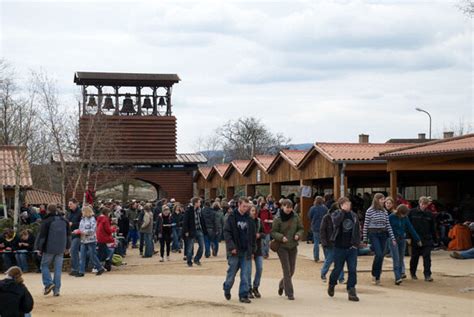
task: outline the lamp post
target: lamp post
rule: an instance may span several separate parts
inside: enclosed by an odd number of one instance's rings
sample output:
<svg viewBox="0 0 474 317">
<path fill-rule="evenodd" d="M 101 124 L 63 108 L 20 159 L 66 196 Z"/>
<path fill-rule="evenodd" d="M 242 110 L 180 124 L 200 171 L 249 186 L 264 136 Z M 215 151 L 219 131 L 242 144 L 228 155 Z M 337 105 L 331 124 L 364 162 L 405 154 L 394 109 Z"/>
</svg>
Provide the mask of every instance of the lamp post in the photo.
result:
<svg viewBox="0 0 474 317">
<path fill-rule="evenodd" d="M 431 141 L 431 136 L 432 124 L 432 120 L 431 116 L 429 112 L 418 107 L 414 109 L 417 110 L 417 111 L 426 113 L 429 117 L 429 138 Z"/>
</svg>

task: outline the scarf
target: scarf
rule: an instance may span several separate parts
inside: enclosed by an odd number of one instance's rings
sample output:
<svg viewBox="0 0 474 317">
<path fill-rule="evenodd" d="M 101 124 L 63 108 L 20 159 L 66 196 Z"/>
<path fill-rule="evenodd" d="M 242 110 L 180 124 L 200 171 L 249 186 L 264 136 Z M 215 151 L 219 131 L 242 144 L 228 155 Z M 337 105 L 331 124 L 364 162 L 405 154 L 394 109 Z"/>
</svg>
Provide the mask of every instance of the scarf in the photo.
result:
<svg viewBox="0 0 474 317">
<path fill-rule="evenodd" d="M 286 222 L 287 221 L 293 217 L 294 213 L 293 210 L 291 213 L 287 214 L 285 212 L 281 211 L 280 214 L 280 216 L 282 220 L 282 222 Z"/>
</svg>

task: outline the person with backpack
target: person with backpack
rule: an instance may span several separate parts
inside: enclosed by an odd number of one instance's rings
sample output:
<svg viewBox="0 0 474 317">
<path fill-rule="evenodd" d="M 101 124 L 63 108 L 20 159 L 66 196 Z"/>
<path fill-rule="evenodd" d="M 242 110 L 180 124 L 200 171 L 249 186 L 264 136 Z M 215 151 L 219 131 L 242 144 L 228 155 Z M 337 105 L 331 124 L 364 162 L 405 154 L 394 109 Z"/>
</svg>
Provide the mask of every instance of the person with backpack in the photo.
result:
<svg viewBox="0 0 474 317">
<path fill-rule="evenodd" d="M 281 263 L 283 273 L 283 277 L 279 283 L 278 293 L 281 297 L 284 291 L 289 300 L 294 300 L 294 292 L 292 280 L 295 271 L 296 265 L 297 252 L 298 242 L 301 238 L 304 232 L 303 225 L 301 219 L 293 210 L 293 203 L 288 199 L 283 199 L 281 204 L 282 208 L 280 214 L 273 222 L 271 234 L 272 238 L 278 243 L 277 253 Z"/>
<path fill-rule="evenodd" d="M 7 270 L 5 279 L 0 280 L 0 304 L 0 316 L 5 317 L 22 317 L 27 315 L 32 311 L 34 304 L 33 298 L 24 283 L 21 270 L 18 266 L 13 266 Z"/>
<path fill-rule="evenodd" d="M 201 211 L 201 199 L 198 197 L 194 197 L 191 201 L 190 205 L 187 209 L 184 215 L 183 222 L 183 235 L 185 239 L 185 249 L 187 265 L 192 268 L 193 264 L 193 260 L 196 265 L 200 266 L 201 264 L 200 260 L 203 254 L 204 244 L 204 237 L 207 233 L 206 225 L 203 219 Z M 198 249 L 194 257 L 194 243 L 196 240 L 198 243 Z"/>
<path fill-rule="evenodd" d="M 102 266 L 98 258 L 96 249 L 97 245 L 96 230 L 96 221 L 92 207 L 87 206 L 82 209 L 83 216 L 80 223 L 78 231 L 76 233 L 80 234 L 81 238 L 80 259 L 80 269 L 79 274 L 75 275 L 78 277 L 83 277 L 86 269 L 86 259 L 88 254 L 89 259 L 92 263 L 94 267 L 97 271 L 96 275 L 100 275 L 106 270 Z"/>
<path fill-rule="evenodd" d="M 331 266 L 334 262 L 334 244 L 332 240 L 331 242 L 331 237 L 334 231 L 334 228 L 331 216 L 334 211 L 338 210 L 338 203 L 334 203 L 326 214 L 322 219 L 320 230 L 320 241 L 323 248 L 323 252 L 325 257 L 324 263 L 321 269 L 321 279 L 323 282 L 327 282 L 326 276 Z M 339 284 L 344 284 L 344 270 L 342 270 L 338 278 Z"/>
<path fill-rule="evenodd" d="M 340 209 L 331 214 L 334 229 L 330 239 L 334 244 L 334 257 L 335 267 L 331 273 L 327 292 L 330 297 L 334 296 L 336 283 L 346 262 L 348 271 L 348 278 L 346 287 L 349 301 L 359 301 L 355 288 L 357 281 L 357 265 L 358 247 L 360 243 L 360 226 L 357 214 L 352 211 L 350 198 L 342 197 L 338 201 L 338 205 Z"/>
<path fill-rule="evenodd" d="M 254 220 L 256 229 L 256 250 L 252 256 L 255 264 L 255 275 L 253 281 L 253 286 L 251 282 L 252 272 L 252 268 L 250 264 L 250 271 L 248 284 L 250 289 L 249 294 L 249 298 L 261 298 L 261 293 L 260 295 L 259 288 L 263 270 L 262 238 L 264 237 L 263 225 L 260 218 L 258 218 L 257 207 L 253 205 L 250 209 L 250 217 Z"/>
<path fill-rule="evenodd" d="M 55 297 L 60 295 L 61 279 L 64 252 L 68 253 L 71 245 L 70 234 L 70 227 L 68 221 L 63 217 L 59 215 L 55 204 L 49 204 L 47 208 L 47 214 L 41 223 L 38 235 L 35 244 L 35 249 L 41 257 L 41 267 L 42 279 L 44 287 L 44 295 L 48 295 L 52 290 Z M 54 277 L 52 280 L 49 268 L 51 263 L 53 263 L 54 269 Z"/>
<path fill-rule="evenodd" d="M 172 225 L 171 221 L 170 208 L 166 205 L 165 205 L 162 212 L 158 218 L 156 232 L 158 236 L 160 243 L 160 262 L 169 261 L 170 249 L 172 238 Z M 165 247 L 166 249 L 166 259 L 165 256 Z"/>
</svg>

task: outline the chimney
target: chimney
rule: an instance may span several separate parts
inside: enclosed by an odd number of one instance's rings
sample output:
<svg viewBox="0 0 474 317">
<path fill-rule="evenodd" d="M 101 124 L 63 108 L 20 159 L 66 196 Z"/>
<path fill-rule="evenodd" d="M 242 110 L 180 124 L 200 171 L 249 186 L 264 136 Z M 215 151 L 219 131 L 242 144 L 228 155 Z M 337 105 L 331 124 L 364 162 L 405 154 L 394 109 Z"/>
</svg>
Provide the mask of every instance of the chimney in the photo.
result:
<svg viewBox="0 0 474 317">
<path fill-rule="evenodd" d="M 359 143 L 369 143 L 369 135 L 365 134 L 360 134 L 359 137 Z"/>
<path fill-rule="evenodd" d="M 424 133 L 419 133 L 418 135 L 418 139 L 423 140 L 427 139 L 426 138 L 426 134 Z"/>
<path fill-rule="evenodd" d="M 447 131 L 443 133 L 443 137 L 444 139 L 453 138 L 454 136 L 454 132 L 450 131 Z"/>
</svg>

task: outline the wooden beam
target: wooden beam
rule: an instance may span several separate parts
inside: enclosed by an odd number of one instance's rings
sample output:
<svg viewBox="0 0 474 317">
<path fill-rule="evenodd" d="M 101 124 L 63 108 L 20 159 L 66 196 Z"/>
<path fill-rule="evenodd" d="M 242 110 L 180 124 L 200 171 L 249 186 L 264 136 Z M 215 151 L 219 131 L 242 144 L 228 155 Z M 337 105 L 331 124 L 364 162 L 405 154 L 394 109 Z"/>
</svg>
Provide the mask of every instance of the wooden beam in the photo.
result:
<svg viewBox="0 0 474 317">
<path fill-rule="evenodd" d="M 340 197 L 340 188 L 341 178 L 339 174 L 336 174 L 333 178 L 333 195 L 335 200 L 339 199 Z"/>
<path fill-rule="evenodd" d="M 308 233 L 310 229 L 311 224 L 311 220 L 309 218 L 309 209 L 311 208 L 313 201 L 312 197 L 304 197 L 300 196 L 300 216 L 301 216 L 304 227 L 304 231 L 305 233 L 303 238 L 306 239 Z M 300 186 L 312 186 L 312 180 L 300 180 Z"/>
<path fill-rule="evenodd" d="M 277 202 L 281 197 L 281 187 L 280 183 L 270 183 L 270 193 Z"/>
<path fill-rule="evenodd" d="M 398 176 L 397 171 L 391 171 L 390 174 L 390 194 L 392 198 L 396 200 L 397 199 L 398 189 L 398 179 L 397 181 Z"/>
</svg>

